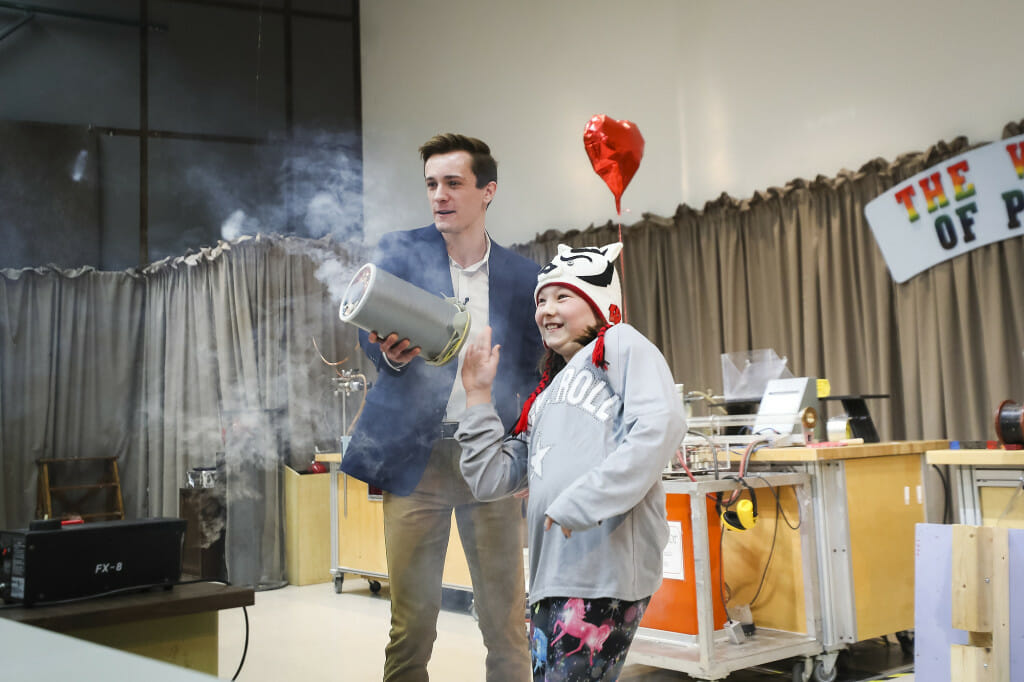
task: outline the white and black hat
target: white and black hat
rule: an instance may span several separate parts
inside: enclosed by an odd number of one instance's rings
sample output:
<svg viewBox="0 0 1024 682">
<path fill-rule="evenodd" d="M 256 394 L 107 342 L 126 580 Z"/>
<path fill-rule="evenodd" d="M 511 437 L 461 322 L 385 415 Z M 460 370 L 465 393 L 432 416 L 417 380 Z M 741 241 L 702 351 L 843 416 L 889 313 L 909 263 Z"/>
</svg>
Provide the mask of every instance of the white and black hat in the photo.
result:
<svg viewBox="0 0 1024 682">
<path fill-rule="evenodd" d="M 572 247 L 559 243 L 557 256 L 539 272 L 534 295 L 536 301 L 541 289 L 554 284 L 572 289 L 587 300 L 603 322 L 608 325 L 618 324 L 622 319 L 622 295 L 619 279 L 613 263 L 623 248 L 621 241 L 601 247 Z"/>
<path fill-rule="evenodd" d="M 624 247 L 620 241 L 603 247 L 572 247 L 559 243 L 557 256 L 540 271 L 534 294 L 535 304 L 541 289 L 552 285 L 563 286 L 576 292 L 588 302 L 601 323 L 591 356 L 594 366 L 604 369 L 608 367 L 604 354 L 604 335 L 609 327 L 622 321 L 622 297 L 619 279 L 614 267 L 614 261 Z M 549 370 L 550 364 L 546 368 L 539 384 L 524 403 L 518 420 L 511 430 L 512 434 L 522 433 L 527 429 L 529 412 L 537 397 L 551 381 L 552 375 Z"/>
</svg>

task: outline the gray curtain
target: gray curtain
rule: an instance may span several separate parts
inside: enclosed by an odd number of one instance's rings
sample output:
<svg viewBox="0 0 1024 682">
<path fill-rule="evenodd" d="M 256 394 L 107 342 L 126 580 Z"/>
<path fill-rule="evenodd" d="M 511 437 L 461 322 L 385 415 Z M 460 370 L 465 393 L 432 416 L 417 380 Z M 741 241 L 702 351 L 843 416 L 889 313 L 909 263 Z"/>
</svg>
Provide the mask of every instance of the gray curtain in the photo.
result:
<svg viewBox="0 0 1024 682">
<path fill-rule="evenodd" d="M 142 464 L 134 425 L 139 404 L 138 374 L 142 334 L 143 284 L 134 273 L 105 273 L 86 268 L 66 271 L 42 268 L 21 270 L 0 270 L 0 465 L 4 474 L 0 488 L 0 528 L 22 527 L 34 516 L 38 458 L 116 456 L 120 460 L 122 480 L 137 481 Z M 140 500 L 126 495 L 126 501 L 137 510 Z"/>
<path fill-rule="evenodd" d="M 151 509 L 176 509 L 178 492 L 189 467 L 222 465 L 227 497 L 226 563 L 231 582 L 271 586 L 284 575 L 281 523 L 281 465 L 286 464 L 303 471 L 312 459 L 323 407 L 320 398 L 333 371 L 317 356 L 312 339 L 333 355 L 354 356 L 355 330 L 340 323 L 327 288 L 315 275 L 326 260 L 352 269 L 359 264 L 350 253 L 325 251 L 326 244 L 296 239 L 261 239 L 220 246 L 188 258 L 157 264 L 146 269 L 147 299 L 142 386 L 146 411 L 140 427 L 149 470 Z"/>
<path fill-rule="evenodd" d="M 314 337 L 328 360 L 351 358 L 349 366 L 363 370 L 354 329 L 339 322 L 334 298 L 363 258 L 360 246 L 260 235 L 151 265 L 141 271 L 110 273 L 48 269 L 0 271 L 0 460 L 6 475 L 0 490 L 0 527 L 21 527 L 33 516 L 36 493 L 36 460 L 42 457 L 117 455 L 128 517 L 177 516 L 179 492 L 191 467 L 220 465 L 226 482 L 228 578 L 233 582 L 267 587 L 284 582 L 281 482 L 283 464 L 303 471 L 312 460 L 316 440 L 323 439 L 324 400 L 336 371 L 322 362 L 313 345 Z"/>
<path fill-rule="evenodd" d="M 645 215 L 640 222 L 622 228 L 625 247 L 624 288 L 628 321 L 652 339 L 664 352 L 677 380 L 691 389 L 722 391 L 721 353 L 768 347 L 787 357 L 793 374 L 828 378 L 834 394 L 890 394 L 890 398 L 869 401 L 869 408 L 882 439 L 994 439 L 993 414 L 1002 399 L 1024 400 L 1024 321 L 1019 312 L 1024 289 L 1024 242 L 1018 238 L 992 244 L 939 265 L 901 285 L 893 282 L 862 211 L 865 205 L 889 187 L 945 159 L 971 149 L 964 137 L 950 143 L 940 142 L 924 152 L 906 154 L 891 162 L 878 159 L 833 178 L 799 179 L 740 201 L 724 195 L 699 210 L 681 205 L 673 217 Z M 611 223 L 581 231 L 549 232 L 516 249 L 540 263 L 551 259 L 559 242 L 575 245 L 599 245 L 617 240 L 619 227 Z M 1010 123 L 1003 137 L 1019 135 L 1022 124 Z"/>
</svg>

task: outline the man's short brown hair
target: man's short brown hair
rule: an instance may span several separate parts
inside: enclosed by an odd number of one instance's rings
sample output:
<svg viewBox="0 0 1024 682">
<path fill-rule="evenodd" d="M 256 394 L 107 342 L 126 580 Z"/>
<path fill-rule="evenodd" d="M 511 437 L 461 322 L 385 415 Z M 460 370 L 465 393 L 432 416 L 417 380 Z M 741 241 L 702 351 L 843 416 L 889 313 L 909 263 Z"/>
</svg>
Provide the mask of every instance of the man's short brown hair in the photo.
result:
<svg viewBox="0 0 1024 682">
<path fill-rule="evenodd" d="M 489 146 L 484 142 L 476 138 L 454 133 L 436 134 L 418 149 L 424 164 L 431 156 L 459 151 L 465 151 L 471 155 L 471 169 L 476 177 L 476 187 L 480 189 L 486 186 L 489 182 L 497 182 L 497 163 L 491 154 Z"/>
</svg>

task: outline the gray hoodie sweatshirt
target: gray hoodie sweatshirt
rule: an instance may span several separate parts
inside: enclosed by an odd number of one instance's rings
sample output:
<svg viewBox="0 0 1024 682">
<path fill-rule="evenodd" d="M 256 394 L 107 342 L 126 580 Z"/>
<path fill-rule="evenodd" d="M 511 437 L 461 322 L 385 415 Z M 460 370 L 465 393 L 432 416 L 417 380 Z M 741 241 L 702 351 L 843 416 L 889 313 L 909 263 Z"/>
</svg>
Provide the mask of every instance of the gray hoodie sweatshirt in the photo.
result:
<svg viewBox="0 0 1024 682">
<path fill-rule="evenodd" d="M 618 323 L 605 332 L 606 371 L 595 367 L 591 359 L 594 341 L 577 353 L 533 403 L 525 438 L 504 438 L 503 427 L 491 404 L 476 405 L 465 412 L 456 435 L 462 447 L 461 469 L 471 489 L 479 500 L 494 500 L 529 486 L 528 523 L 530 555 L 530 603 L 549 597 L 614 598 L 631 601 L 651 596 L 660 585 L 668 531 L 661 473 L 683 438 L 685 427 L 682 405 L 666 362 L 659 350 L 633 327 Z M 556 525 L 544 532 L 545 515 L 573 533 L 567 539 Z"/>
</svg>

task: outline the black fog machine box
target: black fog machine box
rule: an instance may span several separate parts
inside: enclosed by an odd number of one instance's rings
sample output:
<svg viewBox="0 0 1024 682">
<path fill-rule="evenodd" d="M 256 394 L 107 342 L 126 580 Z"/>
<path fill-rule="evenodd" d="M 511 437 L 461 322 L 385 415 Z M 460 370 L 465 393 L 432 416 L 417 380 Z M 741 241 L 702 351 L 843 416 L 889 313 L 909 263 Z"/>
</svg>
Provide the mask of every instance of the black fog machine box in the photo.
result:
<svg viewBox="0 0 1024 682">
<path fill-rule="evenodd" d="M 0 597 L 9 602 L 20 602 L 27 605 L 81 598 L 119 590 L 129 590 L 172 585 L 180 581 L 183 543 L 186 522 L 179 518 L 151 518 L 149 519 L 111 521 L 62 526 L 59 521 L 33 522 L 28 530 L 0 531 Z"/>
</svg>

